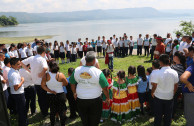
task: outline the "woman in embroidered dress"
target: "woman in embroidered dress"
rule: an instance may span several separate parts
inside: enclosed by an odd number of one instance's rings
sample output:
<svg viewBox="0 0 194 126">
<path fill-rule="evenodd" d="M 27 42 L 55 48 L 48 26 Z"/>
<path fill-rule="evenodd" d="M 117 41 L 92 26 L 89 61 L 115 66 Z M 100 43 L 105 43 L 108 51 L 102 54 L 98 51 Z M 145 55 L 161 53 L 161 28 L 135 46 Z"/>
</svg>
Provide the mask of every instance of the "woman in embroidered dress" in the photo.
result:
<svg viewBox="0 0 194 126">
<path fill-rule="evenodd" d="M 126 77 L 126 81 L 128 90 L 128 98 L 130 102 L 130 110 L 131 110 L 130 114 L 130 118 L 131 120 L 135 117 L 140 113 L 140 106 L 137 90 L 137 84 L 139 80 L 139 77 L 135 75 L 136 73 L 136 68 L 133 66 L 129 66 L 128 71 L 128 77 Z"/>
<path fill-rule="evenodd" d="M 113 101 L 111 109 L 111 120 L 117 122 L 121 123 L 125 121 L 129 121 L 129 118 L 130 106 L 127 94 L 127 91 L 128 93 L 126 83 L 124 79 L 125 79 L 125 73 L 124 71 L 120 71 L 117 73 L 118 79 L 118 81 L 114 81 L 113 86 Z"/>
<path fill-rule="evenodd" d="M 109 69 L 103 69 L 102 71 L 106 78 L 109 84 L 108 88 L 109 90 L 110 104 L 109 105 L 105 102 L 106 98 L 104 94 L 105 93 L 102 93 L 103 105 L 102 113 L 101 120 L 99 121 L 103 122 L 104 119 L 108 119 L 110 115 L 111 111 L 111 107 L 113 99 L 112 101 L 112 91 L 113 81 L 111 77 L 110 79 L 110 75 L 111 73 Z"/>
</svg>

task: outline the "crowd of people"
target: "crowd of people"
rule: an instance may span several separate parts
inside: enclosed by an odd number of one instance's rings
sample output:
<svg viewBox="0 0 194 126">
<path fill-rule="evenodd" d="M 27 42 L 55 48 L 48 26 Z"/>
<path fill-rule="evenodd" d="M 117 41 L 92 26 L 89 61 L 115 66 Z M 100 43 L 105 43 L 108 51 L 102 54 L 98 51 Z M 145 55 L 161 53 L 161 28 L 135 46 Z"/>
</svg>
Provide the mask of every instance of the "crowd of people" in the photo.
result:
<svg viewBox="0 0 194 126">
<path fill-rule="evenodd" d="M 192 118 L 194 115 L 193 107 L 194 103 L 193 97 L 194 93 L 194 33 L 190 36 L 182 36 L 182 39 L 178 33 L 175 39 L 172 39 L 170 32 L 165 39 L 155 33 L 151 39 L 147 33 L 143 39 L 141 33 L 137 40 L 137 55 L 142 55 L 142 49 L 144 48 L 144 55 L 148 57 L 151 54 L 152 67 L 146 69 L 143 65 L 136 66 L 128 66 L 127 75 L 126 70 L 119 70 L 117 74 L 117 79 L 112 80 L 112 74 L 114 64 L 113 57 L 125 57 L 133 54 L 134 43 L 133 36 L 128 37 L 125 32 L 123 37 L 116 38 L 116 34 L 108 40 L 103 37 L 89 42 L 88 37 L 83 44 L 79 37 L 78 42 L 71 43 L 67 40 L 65 44 L 61 41 L 59 45 L 56 40 L 53 45 L 42 40 L 35 39 L 35 43 L 19 43 L 18 45 L 12 44 L 7 48 L 4 44 L 0 44 L 0 75 L 6 103 L 10 114 L 18 114 L 18 126 L 25 126 L 29 123 L 27 118 L 29 113 L 29 108 L 32 116 L 37 113 L 36 106 L 36 96 L 38 99 L 38 103 L 43 117 L 50 116 L 51 126 L 54 126 L 56 121 L 60 119 L 61 126 L 65 125 L 67 107 L 66 104 L 66 99 L 68 100 L 70 111 L 70 118 L 75 118 L 79 115 L 84 126 L 96 126 L 101 122 L 103 122 L 110 118 L 112 121 L 120 123 L 131 121 L 140 115 L 144 115 L 146 110 L 150 116 L 154 116 L 154 126 L 160 126 L 163 120 L 165 126 L 171 125 L 171 121 L 176 115 L 176 111 L 181 97 L 181 102 L 180 106 L 184 107 L 184 113 L 188 126 L 192 126 L 194 122 Z M 59 57 L 63 64 L 72 62 L 76 62 L 76 58 L 81 58 L 80 65 L 76 68 L 68 68 L 68 79 L 59 69 Z M 105 64 L 108 64 L 108 68 L 101 70 L 97 57 L 105 57 Z M 50 114 L 48 111 L 50 107 Z"/>
</svg>

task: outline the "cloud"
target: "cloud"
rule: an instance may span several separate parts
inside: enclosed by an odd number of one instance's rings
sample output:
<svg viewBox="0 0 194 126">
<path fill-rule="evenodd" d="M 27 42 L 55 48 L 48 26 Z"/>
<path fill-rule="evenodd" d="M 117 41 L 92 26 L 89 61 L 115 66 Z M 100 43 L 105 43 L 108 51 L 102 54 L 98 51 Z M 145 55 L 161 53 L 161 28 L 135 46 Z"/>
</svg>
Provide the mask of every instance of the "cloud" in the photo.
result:
<svg viewBox="0 0 194 126">
<path fill-rule="evenodd" d="M 7 12 L 7 11 L 18 12 L 37 12 L 35 13 L 44 12 L 55 12 L 74 11 L 84 10 L 103 9 L 111 9 L 126 8 L 145 7 L 152 7 L 158 9 L 193 9 L 194 1 L 192 0 L 183 0 L 185 1 L 179 0 L 0 0 L 0 11 Z"/>
</svg>

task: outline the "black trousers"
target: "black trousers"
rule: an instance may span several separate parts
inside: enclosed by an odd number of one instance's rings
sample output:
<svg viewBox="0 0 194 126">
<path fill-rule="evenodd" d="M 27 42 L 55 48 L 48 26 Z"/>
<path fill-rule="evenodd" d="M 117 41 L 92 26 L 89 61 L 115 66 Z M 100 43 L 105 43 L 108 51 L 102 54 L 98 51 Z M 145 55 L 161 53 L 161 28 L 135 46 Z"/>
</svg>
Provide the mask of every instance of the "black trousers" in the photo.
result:
<svg viewBox="0 0 194 126">
<path fill-rule="evenodd" d="M 29 108 L 30 106 L 31 114 L 34 114 L 36 110 L 36 91 L 34 86 L 29 86 L 31 87 L 28 87 L 24 89 L 25 93 L 26 105 L 26 111 L 28 114 Z"/>
<path fill-rule="evenodd" d="M 98 125 L 100 121 L 102 110 L 102 100 L 99 96 L 98 98 L 92 99 L 79 99 L 78 97 L 77 102 L 78 111 L 82 121 L 83 126 L 98 126 Z"/>
<path fill-rule="evenodd" d="M 39 106 L 40 108 L 40 110 L 43 116 L 44 116 L 48 115 L 48 111 L 49 107 L 48 103 L 47 92 L 43 89 L 42 89 L 40 85 L 35 85 L 35 88 L 37 93 Z"/>
<path fill-rule="evenodd" d="M 132 55 L 133 51 L 133 46 L 130 46 L 130 55 Z"/>
<path fill-rule="evenodd" d="M 125 48 L 125 56 L 129 55 L 128 54 L 129 47 L 125 47 L 124 50 Z"/>
<path fill-rule="evenodd" d="M 86 56 L 87 51 L 84 51 L 84 56 Z"/>
<path fill-rule="evenodd" d="M 151 53 L 151 60 L 153 60 L 154 53 L 156 46 L 152 46 L 150 53 Z"/>
<path fill-rule="evenodd" d="M 148 57 L 149 55 L 149 46 L 144 46 L 144 49 L 145 53 L 144 53 L 146 57 L 146 53 Z"/>
<path fill-rule="evenodd" d="M 105 58 L 105 48 L 103 48 L 103 55 Z"/>
<path fill-rule="evenodd" d="M 80 58 L 83 58 L 83 51 L 78 51 L 78 54 Z"/>
<path fill-rule="evenodd" d="M 70 61 L 75 62 L 76 62 L 77 56 L 77 54 L 71 54 L 72 60 Z"/>
<path fill-rule="evenodd" d="M 50 109 L 50 116 L 51 126 L 54 126 L 55 124 L 55 117 L 57 113 L 59 114 L 60 118 L 61 126 L 65 126 L 65 114 L 64 114 L 66 110 L 66 106 L 65 102 L 66 100 L 65 93 L 57 93 L 56 95 L 52 94 L 48 94 L 49 103 Z"/>
<path fill-rule="evenodd" d="M 119 53 L 119 50 L 117 46 L 114 51 L 114 56 L 117 57 L 118 57 Z"/>
<path fill-rule="evenodd" d="M 19 117 L 18 122 L 18 126 L 27 126 L 27 115 L 25 107 L 26 102 L 25 101 L 25 97 L 24 93 L 22 94 L 12 94 L 14 101 L 15 101 L 18 114 L 18 119 Z"/>
<path fill-rule="evenodd" d="M 17 114 L 16 108 L 16 104 L 14 100 L 13 95 L 11 95 L 10 88 L 9 86 L 8 89 L 7 89 L 9 94 L 8 101 L 8 107 L 10 111 L 10 114 Z"/>
<path fill-rule="evenodd" d="M 124 48 L 122 47 L 120 47 L 119 51 L 119 55 L 120 57 L 124 57 Z"/>
<path fill-rule="evenodd" d="M 173 111 L 173 113 L 172 117 L 174 117 L 174 115 L 175 115 L 178 104 L 178 97 L 182 92 L 182 87 L 178 87 L 178 89 L 175 94 L 174 97 Z"/>
<path fill-rule="evenodd" d="M 4 92 L 3 90 L 5 100 L 6 102 L 7 107 L 8 105 L 8 100 L 9 94 L 7 88 Z"/>
<path fill-rule="evenodd" d="M 164 126 L 170 126 L 171 124 L 172 115 L 173 111 L 173 100 L 163 100 L 156 97 L 154 99 L 154 104 L 155 108 L 153 109 L 155 109 L 154 114 L 155 115 L 154 118 L 154 126 L 161 126 L 161 124 L 163 116 L 164 114 Z"/>
<path fill-rule="evenodd" d="M 150 113 L 152 115 L 154 115 L 154 99 L 151 94 L 151 90 L 149 90 L 148 95 L 149 99 Z"/>
<path fill-rule="evenodd" d="M 137 45 L 137 55 L 142 55 L 142 45 Z"/>
<path fill-rule="evenodd" d="M 70 85 L 69 83 L 66 87 L 67 91 L 66 97 L 67 97 L 70 109 L 70 116 L 76 116 L 77 106 L 76 102 L 73 96 L 73 93 L 71 89 Z"/>
</svg>

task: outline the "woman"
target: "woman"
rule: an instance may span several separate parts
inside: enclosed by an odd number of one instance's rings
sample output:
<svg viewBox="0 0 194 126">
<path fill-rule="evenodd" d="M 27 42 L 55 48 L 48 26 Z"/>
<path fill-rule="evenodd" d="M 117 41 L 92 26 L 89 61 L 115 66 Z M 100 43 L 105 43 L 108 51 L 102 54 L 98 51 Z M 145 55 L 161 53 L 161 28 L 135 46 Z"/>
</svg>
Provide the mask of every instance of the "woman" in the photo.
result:
<svg viewBox="0 0 194 126">
<path fill-rule="evenodd" d="M 53 48 L 54 52 L 55 60 L 57 63 L 58 65 L 59 63 L 59 48 L 57 40 L 56 42 L 55 40 Z"/>
<path fill-rule="evenodd" d="M 65 62 L 65 50 L 64 43 L 62 42 L 60 42 L 60 57 L 63 65 Z"/>
<path fill-rule="evenodd" d="M 183 91 L 182 89 L 184 96 L 184 109 L 185 117 L 187 122 L 187 126 L 193 126 L 194 122 L 194 118 L 193 120 L 194 114 L 194 98 L 193 100 L 194 96 L 194 64 L 193 64 L 187 68 L 185 72 L 181 75 L 180 80 L 184 83 L 183 87 Z M 193 56 L 193 61 L 194 59 L 194 54 Z"/>
<path fill-rule="evenodd" d="M 180 52 L 178 51 L 174 53 L 173 59 L 174 65 L 171 66 L 171 68 L 175 70 L 178 74 L 178 75 L 180 79 L 180 76 L 184 73 L 186 66 L 186 60 L 185 56 Z M 178 86 L 178 88 L 174 96 L 174 104 L 173 111 L 173 115 L 172 117 L 174 118 L 177 106 L 177 103 L 178 97 L 182 92 L 182 85 L 181 81 L 179 81 Z"/>
<path fill-rule="evenodd" d="M 50 109 L 50 116 L 51 126 L 54 126 L 55 122 L 55 115 L 58 113 L 60 117 L 61 126 L 65 126 L 65 114 L 64 114 L 66 110 L 66 103 L 65 105 L 66 97 L 63 88 L 63 86 L 67 86 L 68 83 L 66 78 L 63 73 L 61 73 L 59 72 L 59 68 L 56 62 L 54 61 L 50 61 L 48 65 L 49 66 L 50 72 L 44 75 L 41 84 L 42 88 L 46 91 L 47 91 L 49 103 Z"/>
</svg>

